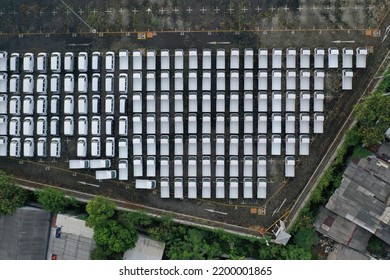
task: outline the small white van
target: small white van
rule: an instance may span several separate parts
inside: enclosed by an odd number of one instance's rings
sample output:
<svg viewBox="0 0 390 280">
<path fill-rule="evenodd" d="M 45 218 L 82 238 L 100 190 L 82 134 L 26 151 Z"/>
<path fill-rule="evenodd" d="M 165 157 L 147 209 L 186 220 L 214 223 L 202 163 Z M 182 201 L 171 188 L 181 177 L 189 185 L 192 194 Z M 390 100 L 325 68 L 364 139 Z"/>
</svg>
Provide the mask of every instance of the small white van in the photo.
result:
<svg viewBox="0 0 390 280">
<path fill-rule="evenodd" d="M 34 88 L 34 79 L 33 75 L 25 75 L 23 81 L 23 92 L 26 94 L 33 94 Z"/>
<path fill-rule="evenodd" d="M 34 54 L 32 53 L 25 53 L 23 59 L 23 71 L 27 73 L 32 73 L 34 70 Z"/>
<path fill-rule="evenodd" d="M 37 71 L 42 73 L 46 73 L 47 71 L 47 53 L 39 53 L 37 57 Z"/>
<path fill-rule="evenodd" d="M 105 81 L 105 91 L 108 93 L 113 93 L 114 91 L 114 74 L 106 74 Z"/>
<path fill-rule="evenodd" d="M 51 118 L 50 125 L 50 135 L 55 136 L 59 136 L 59 117 L 55 116 Z"/>
<path fill-rule="evenodd" d="M 50 67 L 51 71 L 54 73 L 60 73 L 61 71 L 61 53 L 57 52 L 53 52 L 52 54 L 51 52 Z"/>
<path fill-rule="evenodd" d="M 10 93 L 15 94 L 19 94 L 20 92 L 20 75 L 16 74 L 12 74 L 10 79 L 9 82 L 9 89 Z"/>
<path fill-rule="evenodd" d="M 37 124 L 37 132 L 36 132 L 38 136 L 47 136 L 47 117 L 38 117 Z"/>
<path fill-rule="evenodd" d="M 79 74 L 78 81 L 78 92 L 81 93 L 87 93 L 88 89 L 88 78 L 87 74 Z"/>
<path fill-rule="evenodd" d="M 92 98 L 92 113 L 95 114 L 99 114 L 100 112 L 100 104 L 101 106 L 100 96 L 98 95 L 93 95 Z"/>
<path fill-rule="evenodd" d="M 101 151 L 101 142 L 99 137 L 93 137 L 91 141 L 91 156 L 94 157 L 100 157 Z"/>
<path fill-rule="evenodd" d="M 78 68 L 79 72 L 87 72 L 88 70 L 88 56 L 87 52 L 80 52 L 78 56 Z"/>
<path fill-rule="evenodd" d="M 47 92 L 47 75 L 43 74 L 40 74 L 37 79 L 37 83 L 36 90 L 38 94 L 46 94 Z"/>
<path fill-rule="evenodd" d="M 106 53 L 105 62 L 106 71 L 109 72 L 114 72 L 115 70 L 115 53 L 111 51 L 110 51 Z"/>
<path fill-rule="evenodd" d="M 28 115 L 33 115 L 34 113 L 34 96 L 26 95 L 23 102 L 23 114 Z"/>
<path fill-rule="evenodd" d="M 60 112 L 60 96 L 58 95 L 52 95 L 50 103 L 50 113 L 56 115 L 58 115 Z"/>
<path fill-rule="evenodd" d="M 37 156 L 40 157 L 46 157 L 47 155 L 47 139 L 44 137 L 40 137 L 42 138 L 38 138 L 37 147 Z"/>
<path fill-rule="evenodd" d="M 12 138 L 10 142 L 10 156 L 13 157 L 20 157 L 21 155 L 21 139 L 19 138 Z"/>
<path fill-rule="evenodd" d="M 94 73 L 92 76 L 92 92 L 95 93 L 100 93 L 101 83 L 101 77 L 100 79 L 101 75 L 98 73 Z"/>
<path fill-rule="evenodd" d="M 61 155 L 61 142 L 60 138 L 52 138 L 50 145 L 50 156 L 53 157 L 59 158 Z"/>
<path fill-rule="evenodd" d="M 107 137 L 106 140 L 106 156 L 109 157 L 114 157 L 115 155 L 115 138 L 113 137 Z"/>
<path fill-rule="evenodd" d="M 99 116 L 93 116 L 91 120 L 91 134 L 96 136 L 100 136 L 101 134 L 101 117 Z"/>
<path fill-rule="evenodd" d="M 60 75 L 58 74 L 54 74 L 51 76 L 50 83 L 50 91 L 53 93 L 59 93 L 60 91 Z"/>
<path fill-rule="evenodd" d="M 74 53 L 72 52 L 66 52 L 64 56 L 64 70 L 67 72 L 73 72 L 74 70 Z"/>
<path fill-rule="evenodd" d="M 64 135 L 67 136 L 73 136 L 74 134 L 74 120 L 73 116 L 66 116 L 64 120 Z"/>
<path fill-rule="evenodd" d="M 100 71 L 101 67 L 101 53 L 97 51 L 96 51 L 92 53 L 92 67 L 91 67 L 94 72 Z"/>
<path fill-rule="evenodd" d="M 73 93 L 74 91 L 74 75 L 72 74 L 66 74 L 64 78 L 64 89 L 65 93 Z"/>
<path fill-rule="evenodd" d="M 37 103 L 37 114 L 40 115 L 47 115 L 47 96 L 38 96 Z"/>
</svg>

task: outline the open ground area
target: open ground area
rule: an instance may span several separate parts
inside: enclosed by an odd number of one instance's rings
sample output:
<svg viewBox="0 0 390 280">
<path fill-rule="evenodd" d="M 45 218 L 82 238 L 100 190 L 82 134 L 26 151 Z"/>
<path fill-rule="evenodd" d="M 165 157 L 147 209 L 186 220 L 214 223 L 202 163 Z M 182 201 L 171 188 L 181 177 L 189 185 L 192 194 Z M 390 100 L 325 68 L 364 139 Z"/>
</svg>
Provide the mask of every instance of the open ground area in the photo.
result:
<svg viewBox="0 0 390 280">
<path fill-rule="evenodd" d="M 199 53 L 204 48 L 210 48 L 213 54 L 220 48 L 225 48 L 228 54 L 232 48 L 239 48 L 243 54 L 244 48 L 252 48 L 257 53 L 258 48 L 281 48 L 284 52 L 288 48 L 300 49 L 306 47 L 313 51 L 315 47 L 325 48 L 336 47 L 341 51 L 343 47 L 366 47 L 369 51 L 366 69 L 354 69 L 353 90 L 341 91 L 342 69 L 325 69 L 325 98 L 324 107 L 325 121 L 323 134 L 310 134 L 310 156 L 295 156 L 295 178 L 284 178 L 284 154 L 277 156 L 267 155 L 267 199 L 245 199 L 241 196 L 237 199 L 202 199 L 200 195 L 195 199 L 160 198 L 160 190 L 135 190 L 133 177 L 126 181 L 111 180 L 98 182 L 93 171 L 69 170 L 67 161 L 76 158 L 76 137 L 62 136 L 62 158 L 54 160 L 50 158 L 22 158 L 1 157 L 0 169 L 15 176 L 20 184 L 38 188 L 47 185 L 79 192 L 75 195 L 88 200 L 88 194 L 108 196 L 121 202 L 120 206 L 135 209 L 145 209 L 153 214 L 170 213 L 178 219 L 258 235 L 258 229 L 268 229 L 277 221 L 289 215 L 294 204 L 318 166 L 327 163 L 352 119 L 350 115 L 354 106 L 375 84 L 376 71 L 388 57 L 390 40 L 386 36 L 386 28 L 390 27 L 389 1 L 249 1 L 174 1 L 64 1 L 73 9 L 77 16 L 60 1 L 0 1 L 0 49 L 10 53 L 43 52 L 101 52 L 138 49 L 171 50 L 197 48 Z M 113 166 L 118 166 L 118 158 L 112 158 Z M 252 91 L 259 91 L 256 84 Z M 285 85 L 285 76 L 281 81 Z M 268 150 L 272 147 L 269 141 Z"/>
</svg>

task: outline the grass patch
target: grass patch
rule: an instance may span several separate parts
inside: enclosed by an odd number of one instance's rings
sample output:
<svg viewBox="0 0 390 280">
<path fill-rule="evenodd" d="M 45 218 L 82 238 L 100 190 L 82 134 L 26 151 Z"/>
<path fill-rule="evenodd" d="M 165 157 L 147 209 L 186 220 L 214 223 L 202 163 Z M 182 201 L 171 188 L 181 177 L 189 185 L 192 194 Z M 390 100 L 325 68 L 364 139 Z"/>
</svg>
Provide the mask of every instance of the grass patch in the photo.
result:
<svg viewBox="0 0 390 280">
<path fill-rule="evenodd" d="M 367 149 L 361 146 L 356 146 L 353 151 L 351 156 L 351 160 L 353 160 L 365 158 L 369 156 L 373 155 L 373 153 Z"/>
</svg>

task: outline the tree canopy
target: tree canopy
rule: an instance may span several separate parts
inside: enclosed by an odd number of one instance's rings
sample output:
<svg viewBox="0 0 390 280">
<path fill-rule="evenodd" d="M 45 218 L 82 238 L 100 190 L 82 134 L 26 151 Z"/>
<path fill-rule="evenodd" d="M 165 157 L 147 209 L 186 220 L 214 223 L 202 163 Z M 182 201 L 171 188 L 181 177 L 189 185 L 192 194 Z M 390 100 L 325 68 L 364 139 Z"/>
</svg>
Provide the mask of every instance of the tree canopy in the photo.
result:
<svg viewBox="0 0 390 280">
<path fill-rule="evenodd" d="M 2 171 L 0 171 L 0 214 L 4 214 L 9 215 L 13 213 L 19 207 L 24 206 L 27 201 L 28 197 L 28 191 L 17 186 L 16 186 L 15 182 L 13 178 Z"/>
<path fill-rule="evenodd" d="M 188 234 L 184 236 L 184 240 L 179 241 L 171 244 L 168 250 L 167 254 L 170 259 L 181 260 L 194 260 L 211 259 L 218 258 L 222 254 L 222 250 L 218 242 L 210 242 L 206 239 L 207 237 L 207 232 L 196 229 L 189 229 Z"/>
<path fill-rule="evenodd" d="M 67 198 L 63 192 L 55 189 L 47 188 L 45 189 L 39 190 L 35 192 L 38 202 L 41 203 L 44 209 L 49 211 L 53 213 L 64 213 L 67 207 L 74 207 L 77 205 L 77 201 L 73 198 Z"/>
<path fill-rule="evenodd" d="M 122 253 L 131 248 L 134 248 L 136 243 L 138 239 L 138 235 L 137 231 L 133 228 L 128 228 L 123 226 L 115 220 L 109 220 L 104 222 L 98 223 L 94 228 L 94 239 L 98 245 L 102 246 L 106 246 L 111 252 L 118 253 Z"/>
<path fill-rule="evenodd" d="M 361 103 L 356 106 L 357 115 L 356 115 L 358 131 L 362 139 L 364 145 L 371 145 L 376 144 L 383 141 L 385 136 L 384 134 L 387 129 L 390 125 L 390 96 L 385 95 L 379 92 L 375 92 L 369 96 Z"/>
<path fill-rule="evenodd" d="M 152 218 L 145 213 L 147 212 L 136 212 L 130 211 L 132 212 L 120 212 L 118 216 L 118 221 L 123 225 L 127 227 L 143 227 L 148 226 L 152 224 Z"/>
<path fill-rule="evenodd" d="M 88 217 L 86 222 L 87 226 L 92 227 L 94 227 L 103 222 L 104 222 L 114 216 L 116 207 L 114 203 L 108 200 L 107 198 L 99 196 L 97 196 L 87 203 L 86 210 L 89 216 Z"/>
</svg>

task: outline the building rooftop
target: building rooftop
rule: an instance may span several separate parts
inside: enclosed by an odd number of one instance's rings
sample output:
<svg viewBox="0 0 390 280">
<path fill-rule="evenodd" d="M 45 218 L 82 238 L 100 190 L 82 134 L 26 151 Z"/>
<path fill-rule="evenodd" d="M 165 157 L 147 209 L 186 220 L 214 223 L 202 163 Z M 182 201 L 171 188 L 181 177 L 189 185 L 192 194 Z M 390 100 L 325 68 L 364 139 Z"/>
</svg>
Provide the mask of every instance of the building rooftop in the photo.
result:
<svg viewBox="0 0 390 280">
<path fill-rule="evenodd" d="M 335 247 L 333 251 L 328 254 L 328 260 L 368 260 L 371 259 L 367 256 L 355 250 L 345 246 L 341 244 L 336 244 Z"/>
<path fill-rule="evenodd" d="M 49 236 L 50 220 L 50 213 L 41 209 L 30 207 L 21 207 L 23 208 L 18 208 L 14 214 L 7 216 L 0 215 L 0 260 L 45 260 Z"/>
<path fill-rule="evenodd" d="M 323 208 L 320 212 L 318 216 L 314 225 L 317 231 L 327 236 L 340 243 L 359 251 L 364 251 L 366 248 L 369 240 L 372 235 L 371 233 L 348 220 L 332 212 L 327 209 Z"/>
<path fill-rule="evenodd" d="M 165 247 L 165 243 L 161 242 L 151 239 L 144 235 L 139 234 L 139 236 L 135 247 L 125 252 L 123 258 L 125 260 L 161 260 L 162 258 Z"/>
<path fill-rule="evenodd" d="M 327 209 L 348 220 L 375 235 L 390 245 L 390 172 L 388 171 L 389 165 L 384 161 L 375 157 L 369 157 L 362 159 L 357 163 L 350 163 L 345 172 L 340 186 L 335 192 L 329 200 L 326 206 Z"/>
</svg>

